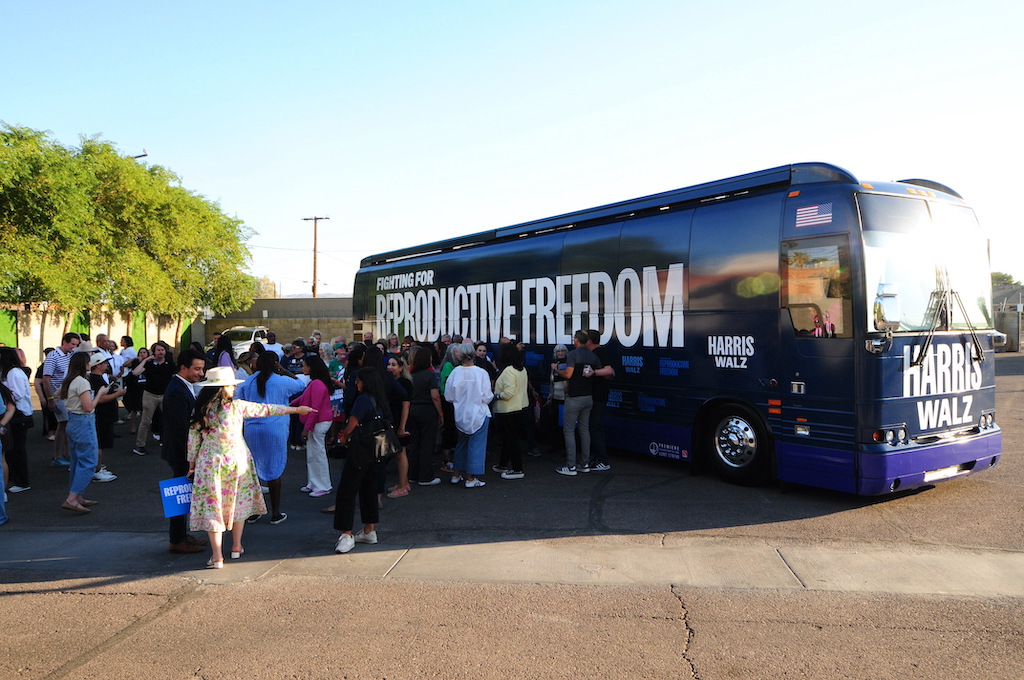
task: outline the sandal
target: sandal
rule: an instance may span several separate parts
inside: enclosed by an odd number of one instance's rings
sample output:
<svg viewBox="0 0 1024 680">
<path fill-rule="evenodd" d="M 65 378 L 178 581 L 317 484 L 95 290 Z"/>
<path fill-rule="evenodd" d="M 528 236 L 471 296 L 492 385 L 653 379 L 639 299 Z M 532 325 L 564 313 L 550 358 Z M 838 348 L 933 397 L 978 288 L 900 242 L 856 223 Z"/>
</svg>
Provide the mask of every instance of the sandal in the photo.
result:
<svg viewBox="0 0 1024 680">
<path fill-rule="evenodd" d="M 398 489 L 397 486 L 392 488 L 387 495 L 388 498 L 397 498 L 406 496 L 410 494 L 411 487 L 407 487 L 403 489 Z"/>
</svg>

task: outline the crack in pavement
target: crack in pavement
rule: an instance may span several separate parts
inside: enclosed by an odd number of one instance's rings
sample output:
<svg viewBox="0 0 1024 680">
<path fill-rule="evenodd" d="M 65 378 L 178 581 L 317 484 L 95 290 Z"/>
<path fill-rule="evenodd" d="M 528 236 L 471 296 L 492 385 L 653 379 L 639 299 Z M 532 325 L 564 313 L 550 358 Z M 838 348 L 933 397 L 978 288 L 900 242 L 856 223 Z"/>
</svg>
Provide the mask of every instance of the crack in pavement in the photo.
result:
<svg viewBox="0 0 1024 680">
<path fill-rule="evenodd" d="M 72 659 L 50 673 L 47 677 L 54 679 L 67 678 L 80 668 L 109 650 L 119 645 L 125 640 L 131 637 L 155 621 L 172 612 L 190 601 L 201 597 L 203 593 L 200 584 L 193 582 L 184 584 L 179 588 L 171 593 L 165 603 L 137 619 L 94 647 Z"/>
<path fill-rule="evenodd" d="M 678 591 L 675 585 L 670 587 L 671 593 L 679 603 L 681 611 L 681 618 L 686 634 L 686 639 L 683 646 L 682 657 L 688 666 L 690 673 L 690 677 L 696 680 L 701 680 L 694 661 L 689 657 L 689 650 L 695 636 L 695 632 L 688 617 L 688 611 L 682 596 Z"/>
</svg>

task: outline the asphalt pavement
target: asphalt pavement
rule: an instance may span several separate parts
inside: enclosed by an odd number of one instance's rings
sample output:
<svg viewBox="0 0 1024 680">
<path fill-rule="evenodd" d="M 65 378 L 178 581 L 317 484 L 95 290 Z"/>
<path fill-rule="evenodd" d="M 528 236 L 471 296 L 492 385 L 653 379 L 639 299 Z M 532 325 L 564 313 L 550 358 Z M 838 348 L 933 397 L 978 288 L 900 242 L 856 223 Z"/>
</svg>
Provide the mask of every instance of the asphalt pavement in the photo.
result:
<svg viewBox="0 0 1024 680">
<path fill-rule="evenodd" d="M 30 431 L 31 490 L 9 496 L 10 523 L 0 528 L 0 579 L 9 646 L 0 656 L 0 677 L 388 677 L 955 677 L 1019 677 L 1024 664 L 1024 539 L 1020 525 L 1022 468 L 1012 456 L 1023 427 L 1024 362 L 1011 357 L 1000 386 L 1000 419 L 1007 437 L 1003 464 L 983 475 L 885 499 L 863 498 L 811 489 L 740 489 L 691 472 L 686 465 L 636 456 L 615 456 L 612 471 L 567 478 L 556 475 L 557 451 L 527 460 L 524 480 L 504 480 L 489 472 L 480 490 L 449 484 L 415 488 L 408 497 L 384 500 L 377 546 L 358 545 L 349 555 L 335 555 L 331 516 L 319 512 L 332 498 L 311 499 L 298 490 L 305 483 L 304 452 L 291 453 L 284 479 L 286 522 L 271 526 L 265 518 L 244 528 L 245 555 L 217 571 L 204 568 L 208 555 L 169 554 L 157 482 L 171 475 L 152 442 L 147 457 L 133 456 L 127 425 L 118 426 L 117 445 L 104 461 L 119 479 L 91 485 L 88 495 L 100 502 L 88 516 L 61 509 L 68 473 L 47 466 L 51 444 Z M 332 461 L 335 480 L 342 461 Z"/>
</svg>

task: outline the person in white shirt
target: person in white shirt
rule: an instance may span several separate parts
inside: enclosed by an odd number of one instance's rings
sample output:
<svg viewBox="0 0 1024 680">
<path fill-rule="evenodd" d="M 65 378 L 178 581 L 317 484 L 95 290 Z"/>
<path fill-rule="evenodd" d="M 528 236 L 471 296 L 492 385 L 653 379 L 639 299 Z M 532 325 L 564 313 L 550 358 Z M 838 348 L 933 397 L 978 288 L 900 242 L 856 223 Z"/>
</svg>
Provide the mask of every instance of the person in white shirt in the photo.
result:
<svg viewBox="0 0 1024 680">
<path fill-rule="evenodd" d="M 280 361 L 284 356 L 284 348 L 281 344 L 277 342 L 276 333 L 272 330 L 267 332 L 266 342 L 263 342 L 265 349 L 276 352 Z"/>
<path fill-rule="evenodd" d="M 123 360 L 124 363 L 128 363 L 137 357 L 137 352 L 134 347 L 134 342 L 131 336 L 125 335 L 127 336 L 122 336 L 120 343 L 122 349 L 119 355 Z"/>
</svg>

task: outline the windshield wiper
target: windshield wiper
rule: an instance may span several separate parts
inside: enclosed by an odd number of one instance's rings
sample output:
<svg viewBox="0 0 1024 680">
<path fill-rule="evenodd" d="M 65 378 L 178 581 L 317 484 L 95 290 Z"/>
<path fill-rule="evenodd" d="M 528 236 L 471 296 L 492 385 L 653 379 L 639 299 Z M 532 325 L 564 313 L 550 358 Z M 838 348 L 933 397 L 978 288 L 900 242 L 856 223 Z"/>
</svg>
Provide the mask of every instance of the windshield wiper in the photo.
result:
<svg viewBox="0 0 1024 680">
<path fill-rule="evenodd" d="M 976 361 L 981 362 L 985 360 L 984 354 L 980 339 L 976 332 L 974 324 L 970 320 L 961 298 L 957 292 L 950 290 L 950 294 L 955 301 L 968 327 L 972 343 L 972 359 Z"/>
<path fill-rule="evenodd" d="M 931 317 L 930 327 L 921 346 L 916 358 L 911 361 L 911 367 L 923 365 L 925 358 L 928 354 L 932 341 L 941 319 L 944 331 L 948 326 L 948 313 L 949 303 L 947 295 L 948 291 L 943 286 L 940 275 L 939 287 L 932 291 L 926 313 L 926 318 Z"/>
<path fill-rule="evenodd" d="M 911 362 L 911 366 L 921 366 L 928 354 L 934 336 L 940 325 L 944 331 L 950 329 L 950 298 L 954 300 L 967 325 L 971 339 L 972 353 L 972 360 L 980 362 L 985 360 L 984 353 L 980 339 L 962 301 L 958 293 L 942 285 L 940 275 L 940 287 L 932 292 L 926 312 L 926 316 L 931 318 L 930 327 L 917 355 Z"/>
</svg>

